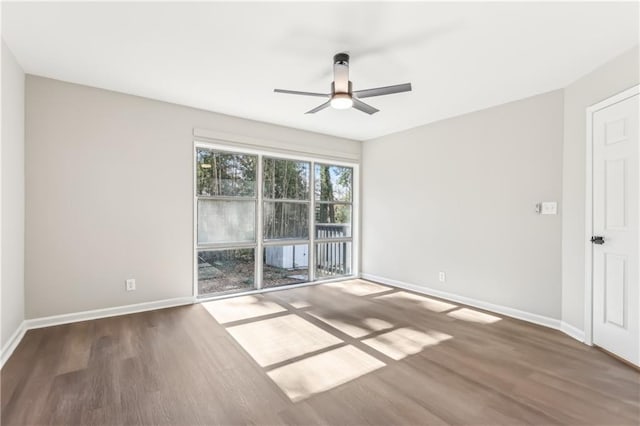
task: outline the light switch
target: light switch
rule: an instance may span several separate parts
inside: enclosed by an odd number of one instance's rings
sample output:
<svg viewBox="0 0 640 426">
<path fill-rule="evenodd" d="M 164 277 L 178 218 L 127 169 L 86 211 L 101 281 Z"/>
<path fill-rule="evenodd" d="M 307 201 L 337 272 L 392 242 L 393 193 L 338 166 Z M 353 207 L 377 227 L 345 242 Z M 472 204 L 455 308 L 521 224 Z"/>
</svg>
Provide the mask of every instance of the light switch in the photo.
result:
<svg viewBox="0 0 640 426">
<path fill-rule="evenodd" d="M 125 282 L 125 287 L 126 291 L 135 291 L 136 289 L 136 283 L 135 279 L 127 279 Z"/>
<path fill-rule="evenodd" d="M 544 215 L 556 215 L 557 213 L 557 202 L 542 202 L 541 204 L 540 213 Z"/>
</svg>

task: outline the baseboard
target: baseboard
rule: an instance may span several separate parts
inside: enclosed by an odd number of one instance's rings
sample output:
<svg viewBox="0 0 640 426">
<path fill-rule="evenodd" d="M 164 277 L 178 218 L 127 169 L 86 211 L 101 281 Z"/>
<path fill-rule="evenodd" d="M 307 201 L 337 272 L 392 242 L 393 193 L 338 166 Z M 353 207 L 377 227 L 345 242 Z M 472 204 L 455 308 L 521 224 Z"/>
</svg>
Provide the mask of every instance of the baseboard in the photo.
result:
<svg viewBox="0 0 640 426">
<path fill-rule="evenodd" d="M 28 330 L 83 321 L 110 317 L 179 306 L 192 304 L 196 301 L 190 296 L 188 297 L 183 297 L 143 303 L 86 311 L 76 313 L 57 315 L 25 320 L 15 332 L 2 350 L 0 368 L 4 365 L 20 342 Z"/>
<path fill-rule="evenodd" d="M 525 321 L 550 328 L 562 331 L 577 339 L 575 335 L 569 333 L 560 327 L 562 323 L 560 320 L 524 311 L 471 298 L 426 287 L 377 276 L 369 274 L 363 273 L 361 278 L 416 292 L 464 304 Z"/>
<path fill-rule="evenodd" d="M 584 343 L 585 341 L 585 332 L 563 321 L 561 324 L 561 326 L 560 330 L 571 337 L 572 337 L 577 340 Z"/>
<path fill-rule="evenodd" d="M 176 298 L 150 302 L 100 309 L 86 311 L 75 313 L 57 315 L 25 320 L 27 330 L 89 320 L 129 314 L 190 304 L 194 304 L 194 298 L 190 296 L 186 297 Z"/>
<path fill-rule="evenodd" d="M 27 330 L 115 316 L 185 305 L 196 303 L 195 299 L 191 296 L 101 309 L 31 319 L 23 321 L 10 338 L 2 349 L 0 355 L 0 368 L 2 368 L 24 336 Z M 520 310 L 474 299 L 413 284 L 361 272 L 359 276 L 364 279 L 460 303 L 475 307 L 532 323 L 559 330 L 579 341 L 584 342 L 584 332 L 569 324 L 559 320 Z"/>
<path fill-rule="evenodd" d="M 15 331 L 11 336 L 2 349 L 0 353 L 0 369 L 1 369 L 14 351 L 24 336 L 26 332 L 26 328 L 25 321 L 22 321 Z"/>
</svg>

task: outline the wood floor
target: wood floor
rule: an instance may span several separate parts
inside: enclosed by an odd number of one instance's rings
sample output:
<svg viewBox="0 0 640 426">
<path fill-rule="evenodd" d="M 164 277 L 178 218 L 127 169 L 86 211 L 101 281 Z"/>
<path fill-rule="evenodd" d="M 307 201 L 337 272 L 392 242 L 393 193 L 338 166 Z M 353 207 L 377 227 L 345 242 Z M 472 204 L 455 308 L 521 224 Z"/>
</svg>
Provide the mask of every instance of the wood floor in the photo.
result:
<svg viewBox="0 0 640 426">
<path fill-rule="evenodd" d="M 336 284 L 326 284 L 180 307 L 29 331 L 2 370 L 1 388 L 2 425 L 102 425 L 291 424 L 374 425 L 477 424 L 559 424 L 638 425 L 640 421 L 640 373 L 597 350 L 584 345 L 559 332 L 452 303 L 362 281 L 357 280 Z"/>
</svg>

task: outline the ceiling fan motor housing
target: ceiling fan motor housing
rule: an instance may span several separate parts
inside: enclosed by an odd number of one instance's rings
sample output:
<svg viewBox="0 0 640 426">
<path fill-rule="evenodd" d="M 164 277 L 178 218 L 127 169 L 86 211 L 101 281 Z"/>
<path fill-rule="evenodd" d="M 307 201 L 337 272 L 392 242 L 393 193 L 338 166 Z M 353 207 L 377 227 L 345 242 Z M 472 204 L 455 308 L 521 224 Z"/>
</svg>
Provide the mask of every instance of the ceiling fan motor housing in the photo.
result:
<svg viewBox="0 0 640 426">
<path fill-rule="evenodd" d="M 349 55 L 345 53 L 339 53 L 334 56 L 334 64 L 333 68 L 334 72 L 334 80 L 332 84 L 332 94 L 339 93 L 344 93 L 351 94 L 351 83 L 349 80 Z"/>
<path fill-rule="evenodd" d="M 352 93 L 352 83 L 353 82 L 349 81 L 348 82 L 347 90 L 343 92 L 341 91 L 336 91 L 336 87 L 335 82 L 332 82 L 331 85 L 331 95 L 335 95 L 337 93 L 348 93 L 350 96 Z"/>
<path fill-rule="evenodd" d="M 337 64 L 344 65 L 348 66 L 349 60 L 349 55 L 345 53 L 339 53 L 335 55 L 334 56 L 334 64 Z"/>
</svg>

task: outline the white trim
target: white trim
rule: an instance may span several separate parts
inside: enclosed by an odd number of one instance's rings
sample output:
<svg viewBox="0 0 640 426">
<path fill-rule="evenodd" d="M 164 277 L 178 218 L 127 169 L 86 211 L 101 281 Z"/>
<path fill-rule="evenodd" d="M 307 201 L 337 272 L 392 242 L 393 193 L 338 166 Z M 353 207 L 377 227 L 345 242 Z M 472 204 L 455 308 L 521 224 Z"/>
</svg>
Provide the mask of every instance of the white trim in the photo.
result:
<svg viewBox="0 0 640 426">
<path fill-rule="evenodd" d="M 351 274 L 359 278 L 361 263 L 360 265 L 361 247 L 362 242 L 361 239 L 361 204 L 360 202 L 362 194 L 361 189 L 360 163 L 353 165 L 352 179 L 351 220 L 352 228 L 351 226 L 352 256 Z M 314 253 L 314 260 L 315 258 L 315 251 Z"/>
<path fill-rule="evenodd" d="M 593 220 L 592 216 L 593 202 L 593 148 L 591 143 L 593 134 L 592 123 L 592 118 L 593 112 L 587 107 L 586 116 L 587 135 L 586 139 L 585 192 L 585 227 L 584 242 L 585 264 L 585 279 L 584 302 L 584 324 L 585 334 L 584 342 L 589 345 L 592 345 L 592 253 L 593 248 L 590 240 L 593 230 Z"/>
<path fill-rule="evenodd" d="M 362 278 L 368 280 L 432 296 L 464 304 L 532 323 L 554 329 L 566 332 L 561 326 L 560 320 L 528 312 L 467 297 L 434 289 L 419 285 L 407 283 L 400 281 L 374 275 L 363 273 Z M 567 333 L 572 337 L 576 338 L 575 335 Z"/>
<path fill-rule="evenodd" d="M 539 325 L 558 330 L 583 343 L 585 339 L 585 333 L 577 328 L 565 322 L 552 318 L 516 309 L 479 300 L 418 285 L 364 273 L 360 276 L 365 279 L 424 294 L 437 297 L 475 307 Z"/>
<path fill-rule="evenodd" d="M 191 296 L 120 306 L 73 313 L 57 315 L 32 319 L 24 320 L 2 349 L 0 357 L 0 369 L 5 364 L 28 330 L 47 327 L 64 324 L 110 317 L 161 309 L 186 305 L 195 303 L 195 299 Z"/>
<path fill-rule="evenodd" d="M 571 325 L 566 322 L 562 321 L 561 323 L 560 330 L 571 337 L 572 337 L 577 340 L 584 343 L 585 339 L 585 332 Z"/>
<path fill-rule="evenodd" d="M 194 298 L 191 296 L 184 297 L 120 306 L 86 311 L 74 313 L 57 315 L 32 319 L 25 320 L 27 330 L 52 326 L 83 321 L 123 315 L 173 307 L 192 304 L 194 303 Z"/>
<path fill-rule="evenodd" d="M 194 143 L 193 150 L 193 156 L 191 165 L 193 176 L 192 181 L 191 196 L 193 197 L 192 208 L 192 296 L 195 300 L 198 294 L 198 262 L 197 251 L 198 247 L 197 238 L 197 223 L 198 219 L 197 214 L 197 198 L 196 194 L 197 188 L 197 148 Z"/>
<path fill-rule="evenodd" d="M 635 95 L 640 93 L 640 85 L 636 85 L 629 88 L 610 97 L 588 107 L 587 111 L 595 112 L 602 109 L 606 108 L 612 105 L 623 101 Z"/>
<path fill-rule="evenodd" d="M 308 216 L 308 253 L 307 264 L 308 280 L 312 282 L 316 281 L 316 269 L 317 265 L 316 256 L 316 204 L 315 187 L 316 183 L 315 178 L 315 170 L 316 162 L 310 162 L 309 181 L 309 188 L 310 194 Z M 264 269 L 264 266 L 260 269 Z"/>
<path fill-rule="evenodd" d="M 591 106 L 586 109 L 586 137 L 585 141 L 586 147 L 585 182 L 585 232 L 584 236 L 585 264 L 585 288 L 584 311 L 584 335 L 583 342 L 589 345 L 593 345 L 593 282 L 592 271 L 593 265 L 592 244 L 589 240 L 593 234 L 593 115 L 598 111 L 625 100 L 640 93 L 640 85 L 636 85 L 615 95 L 610 97 Z"/>
<path fill-rule="evenodd" d="M 265 243 L 264 234 L 264 183 L 264 155 L 257 154 L 256 157 L 256 191 L 255 220 L 254 222 L 255 226 L 254 233 L 255 238 L 254 265 L 254 287 L 257 289 L 262 289 L 263 283 L 264 268 L 262 260 L 264 255 L 264 247 Z M 309 163 L 309 173 L 311 174 L 311 163 Z M 308 188 L 311 192 L 311 187 Z"/>
<path fill-rule="evenodd" d="M 5 363 L 10 357 L 24 336 L 27 330 L 25 325 L 25 321 L 22 321 L 15 331 L 11 336 L 2 349 L 0 353 L 0 370 L 4 365 Z"/>
<path fill-rule="evenodd" d="M 195 139 L 204 142 L 214 142 L 212 143 L 224 142 L 226 145 L 231 146 L 235 149 L 241 148 L 256 149 L 281 154 L 297 155 L 314 155 L 332 160 L 355 161 L 359 161 L 362 156 L 358 153 L 324 149 L 312 152 L 301 150 L 299 144 L 271 139 L 264 139 L 199 128 L 193 128 L 193 135 Z"/>
<path fill-rule="evenodd" d="M 584 332 L 564 322 L 551 318 L 507 307 L 420 286 L 369 274 L 363 273 L 362 274 L 293 285 L 263 289 L 240 293 L 235 293 L 200 299 L 189 297 L 184 297 L 87 311 L 37 318 L 23 321 L 2 349 L 0 356 L 0 369 L 12 354 L 28 330 L 84 321 L 123 315 L 192 304 L 247 295 L 287 290 L 295 288 L 311 286 L 359 278 L 375 281 L 380 283 L 461 303 L 522 320 L 562 331 L 580 342 L 584 340 Z"/>
<path fill-rule="evenodd" d="M 237 153 L 263 156 L 268 158 L 285 159 L 341 166 L 353 167 L 360 164 L 360 158 L 355 158 L 333 157 L 318 153 L 302 151 L 284 150 L 273 149 L 268 146 L 245 146 L 236 144 L 227 140 L 217 139 L 206 139 L 195 137 L 193 140 L 195 148 L 201 148 L 217 150 L 230 153 Z"/>
</svg>

